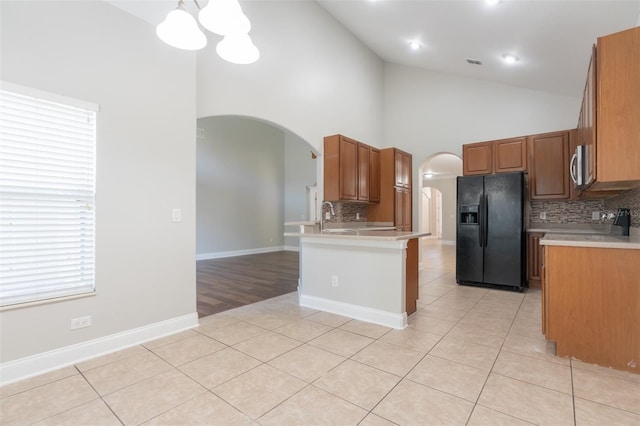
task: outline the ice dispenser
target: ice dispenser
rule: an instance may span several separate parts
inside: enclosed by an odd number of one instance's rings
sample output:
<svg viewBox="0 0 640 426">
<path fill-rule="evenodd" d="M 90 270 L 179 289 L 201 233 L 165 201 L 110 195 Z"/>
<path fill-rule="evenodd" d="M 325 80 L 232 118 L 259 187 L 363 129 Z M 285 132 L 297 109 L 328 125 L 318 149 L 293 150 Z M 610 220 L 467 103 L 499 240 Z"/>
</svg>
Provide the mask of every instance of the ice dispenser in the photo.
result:
<svg viewBox="0 0 640 426">
<path fill-rule="evenodd" d="M 459 224 L 473 224 L 478 225 L 478 217 L 479 205 L 461 205 L 459 213 Z"/>
</svg>

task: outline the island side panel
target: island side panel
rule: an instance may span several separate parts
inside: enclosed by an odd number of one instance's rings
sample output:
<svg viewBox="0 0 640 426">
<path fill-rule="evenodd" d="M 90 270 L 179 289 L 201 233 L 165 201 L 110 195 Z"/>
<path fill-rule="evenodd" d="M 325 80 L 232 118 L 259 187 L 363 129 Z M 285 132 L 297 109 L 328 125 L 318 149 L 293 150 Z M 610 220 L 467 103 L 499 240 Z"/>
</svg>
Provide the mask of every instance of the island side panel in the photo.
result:
<svg viewBox="0 0 640 426">
<path fill-rule="evenodd" d="M 406 327 L 405 285 L 406 275 L 405 266 L 407 240 L 386 241 L 309 238 L 302 238 L 300 243 L 301 251 L 300 255 L 301 263 L 299 296 L 302 305 L 396 328 Z"/>
<path fill-rule="evenodd" d="M 640 250 L 631 250 L 608 248 L 545 246 L 545 282 L 547 325 L 547 338 L 557 343 L 557 355 L 561 357 L 574 357 L 582 361 L 636 373 L 640 373 L 640 279 Z"/>
</svg>

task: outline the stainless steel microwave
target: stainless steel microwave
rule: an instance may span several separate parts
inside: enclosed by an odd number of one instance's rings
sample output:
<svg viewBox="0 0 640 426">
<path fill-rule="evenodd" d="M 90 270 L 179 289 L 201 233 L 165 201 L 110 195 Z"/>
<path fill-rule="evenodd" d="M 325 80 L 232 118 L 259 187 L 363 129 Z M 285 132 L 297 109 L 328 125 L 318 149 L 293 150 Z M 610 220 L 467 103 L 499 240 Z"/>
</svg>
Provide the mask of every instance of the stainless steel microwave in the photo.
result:
<svg viewBox="0 0 640 426">
<path fill-rule="evenodd" d="M 587 145 L 578 145 L 575 152 L 572 157 L 570 163 L 570 172 L 571 178 L 574 184 L 577 189 L 584 189 L 589 182 L 587 180 L 587 172 L 586 168 L 587 164 Z"/>
</svg>

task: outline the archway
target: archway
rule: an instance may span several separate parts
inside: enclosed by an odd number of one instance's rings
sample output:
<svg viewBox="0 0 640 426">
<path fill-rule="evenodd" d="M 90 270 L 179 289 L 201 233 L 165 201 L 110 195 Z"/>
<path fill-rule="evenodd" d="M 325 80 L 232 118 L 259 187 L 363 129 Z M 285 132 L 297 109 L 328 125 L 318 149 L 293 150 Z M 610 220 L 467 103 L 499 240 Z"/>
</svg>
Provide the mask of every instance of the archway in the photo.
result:
<svg viewBox="0 0 640 426">
<path fill-rule="evenodd" d="M 422 239 L 426 243 L 435 239 L 441 244 L 455 245 L 456 176 L 462 176 L 462 160 L 458 155 L 448 152 L 438 152 L 426 158 L 419 167 L 419 194 L 418 211 L 419 215 L 418 228 L 421 232 L 431 232 L 432 238 Z M 422 258 L 422 246 L 421 248 L 421 260 Z"/>
<path fill-rule="evenodd" d="M 314 209 L 309 198 L 318 181 L 318 153 L 309 143 L 287 129 L 264 120 L 243 116 L 217 116 L 197 119 L 198 137 L 196 148 L 196 245 L 197 304 L 199 316 L 204 316 L 237 306 L 294 291 L 297 285 L 297 272 L 293 274 L 290 267 L 298 265 L 297 243 L 284 236 L 284 222 L 305 220 Z M 265 272 L 244 276 L 245 262 L 251 256 L 253 268 L 263 268 Z M 266 272 L 274 265 L 278 265 L 273 275 Z"/>
</svg>

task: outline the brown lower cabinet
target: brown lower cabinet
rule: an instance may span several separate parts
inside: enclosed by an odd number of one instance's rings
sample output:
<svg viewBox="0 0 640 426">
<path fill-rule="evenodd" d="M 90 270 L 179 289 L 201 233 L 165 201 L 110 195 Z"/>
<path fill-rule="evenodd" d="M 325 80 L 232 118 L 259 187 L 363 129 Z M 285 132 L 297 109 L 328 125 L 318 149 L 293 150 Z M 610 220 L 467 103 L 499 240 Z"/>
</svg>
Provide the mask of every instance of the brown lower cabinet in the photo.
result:
<svg viewBox="0 0 640 426">
<path fill-rule="evenodd" d="M 585 362 L 640 374 L 640 254 L 640 250 L 627 249 L 554 246 L 544 245 L 543 249 L 544 257 L 542 292 L 542 306 L 543 332 L 548 340 L 555 341 L 558 357 L 572 357 Z"/>
<path fill-rule="evenodd" d="M 541 288 L 542 251 L 539 243 L 545 234 L 537 232 L 527 233 L 527 282 L 529 288 Z"/>
<path fill-rule="evenodd" d="M 406 270 L 406 311 L 407 315 L 414 313 L 417 309 L 417 303 L 419 287 L 418 272 L 419 268 L 418 261 L 418 239 L 416 238 L 408 240 L 407 245 Z"/>
</svg>

